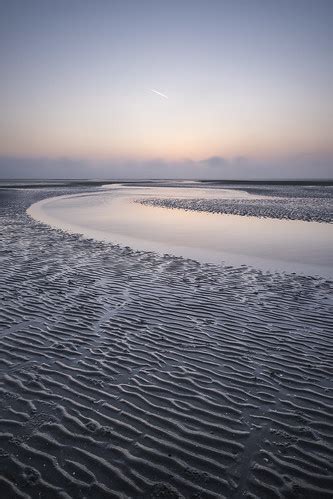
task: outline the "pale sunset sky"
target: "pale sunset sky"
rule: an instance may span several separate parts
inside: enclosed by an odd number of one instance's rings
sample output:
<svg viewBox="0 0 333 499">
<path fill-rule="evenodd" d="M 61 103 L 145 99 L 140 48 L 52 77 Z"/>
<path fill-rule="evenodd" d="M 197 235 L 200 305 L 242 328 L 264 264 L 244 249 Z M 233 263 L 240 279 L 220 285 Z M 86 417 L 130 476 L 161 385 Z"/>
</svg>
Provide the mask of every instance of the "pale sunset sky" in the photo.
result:
<svg viewBox="0 0 333 499">
<path fill-rule="evenodd" d="M 0 0 L 0 177 L 97 178 L 333 178 L 333 38 L 333 1 L 326 0 Z"/>
</svg>

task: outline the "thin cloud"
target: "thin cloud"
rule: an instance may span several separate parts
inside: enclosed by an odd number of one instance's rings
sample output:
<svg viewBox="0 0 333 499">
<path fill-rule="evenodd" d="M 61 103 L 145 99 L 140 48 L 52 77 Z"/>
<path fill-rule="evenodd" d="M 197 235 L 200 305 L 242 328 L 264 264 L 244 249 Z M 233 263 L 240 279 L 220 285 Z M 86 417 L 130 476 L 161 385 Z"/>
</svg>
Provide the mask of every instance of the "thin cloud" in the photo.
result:
<svg viewBox="0 0 333 499">
<path fill-rule="evenodd" d="M 200 163 L 208 166 L 216 168 L 221 168 L 219 167 L 224 166 L 228 163 L 227 161 L 224 157 L 218 156 L 213 156 L 211 157 L 210 157 L 200 161 Z"/>
</svg>

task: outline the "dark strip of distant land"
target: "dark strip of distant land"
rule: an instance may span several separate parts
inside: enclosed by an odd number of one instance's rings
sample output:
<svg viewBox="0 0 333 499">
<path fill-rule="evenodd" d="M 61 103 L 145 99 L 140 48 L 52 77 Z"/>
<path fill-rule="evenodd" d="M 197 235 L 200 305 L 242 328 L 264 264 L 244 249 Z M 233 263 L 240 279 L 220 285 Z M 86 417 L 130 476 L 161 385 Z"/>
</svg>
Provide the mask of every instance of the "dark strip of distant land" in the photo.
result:
<svg viewBox="0 0 333 499">
<path fill-rule="evenodd" d="M 110 185 L 114 184 L 135 185 L 139 184 L 145 186 L 154 183 L 181 182 L 184 180 L 178 179 L 157 179 L 135 180 L 94 180 L 82 179 L 78 180 L 70 179 L 50 179 L 46 180 L 36 179 L 27 180 L 23 179 L 2 179 L 0 182 L 0 188 L 39 188 L 62 187 L 97 187 L 108 184 Z M 268 180 L 238 180 L 234 179 L 222 180 L 205 180 L 195 179 L 196 182 L 208 185 L 217 185 L 221 186 L 226 185 L 284 185 L 288 186 L 292 185 L 307 186 L 333 186 L 333 179 L 329 180 L 323 179 L 314 179 Z"/>
</svg>

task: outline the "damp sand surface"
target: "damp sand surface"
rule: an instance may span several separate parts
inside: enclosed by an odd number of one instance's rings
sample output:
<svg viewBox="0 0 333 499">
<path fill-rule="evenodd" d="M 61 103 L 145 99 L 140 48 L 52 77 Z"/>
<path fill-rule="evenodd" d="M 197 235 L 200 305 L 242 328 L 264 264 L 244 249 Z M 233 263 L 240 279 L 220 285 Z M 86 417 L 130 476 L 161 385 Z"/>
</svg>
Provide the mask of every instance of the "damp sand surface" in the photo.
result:
<svg viewBox="0 0 333 499">
<path fill-rule="evenodd" d="M 332 363 L 333 359 L 332 282 L 327 279 L 261 271 L 253 268 L 206 264 L 183 258 L 133 250 L 49 227 L 29 217 L 25 209 L 46 197 L 54 197 L 60 190 L 20 190 L 0 191 L 0 351 L 0 497 L 37 498 L 200 498 L 331 498 L 333 490 L 333 454 L 332 450 L 333 410 Z"/>
</svg>

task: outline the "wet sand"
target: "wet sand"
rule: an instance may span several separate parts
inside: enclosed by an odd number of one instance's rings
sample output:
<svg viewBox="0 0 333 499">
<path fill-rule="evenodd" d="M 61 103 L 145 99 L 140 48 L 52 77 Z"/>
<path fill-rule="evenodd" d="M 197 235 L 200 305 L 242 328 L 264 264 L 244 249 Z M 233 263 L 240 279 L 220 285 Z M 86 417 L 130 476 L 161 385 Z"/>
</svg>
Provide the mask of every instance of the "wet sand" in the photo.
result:
<svg viewBox="0 0 333 499">
<path fill-rule="evenodd" d="M 252 196 L 252 199 L 247 197 L 232 199 L 226 199 L 221 202 L 221 199 L 202 199 L 198 198 L 186 199 L 179 198 L 171 199 L 159 199 L 139 200 L 142 204 L 175 209 L 181 209 L 190 211 L 214 213 L 238 215 L 247 217 L 252 216 L 263 218 L 310 221 L 314 222 L 333 223 L 333 199 L 322 197 L 304 197 L 300 198 L 294 197 L 268 197 L 266 193 L 266 196 Z"/>
<path fill-rule="evenodd" d="M 48 189 L 41 190 L 0 191 L 1 257 L 0 292 L 0 373 L 1 377 L 0 490 L 2 497 L 85 497 L 90 498 L 109 497 L 296 498 L 331 498 L 333 489 L 332 281 L 283 273 L 267 273 L 247 268 L 197 263 L 192 260 L 135 251 L 56 230 L 32 220 L 25 211 L 31 204 L 43 198 L 71 192 Z"/>
</svg>

